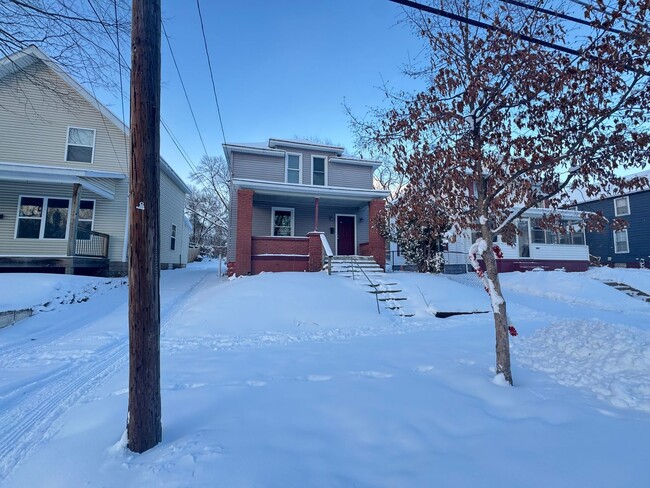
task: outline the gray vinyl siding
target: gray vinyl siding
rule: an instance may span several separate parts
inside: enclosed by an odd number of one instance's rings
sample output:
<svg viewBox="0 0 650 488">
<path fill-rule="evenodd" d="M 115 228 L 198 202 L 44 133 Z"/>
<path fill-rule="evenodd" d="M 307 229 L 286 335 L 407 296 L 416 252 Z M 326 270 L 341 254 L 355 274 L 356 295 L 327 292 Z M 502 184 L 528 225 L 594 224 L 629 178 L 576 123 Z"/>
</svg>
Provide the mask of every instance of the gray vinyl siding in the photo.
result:
<svg viewBox="0 0 650 488">
<path fill-rule="evenodd" d="M 187 265 L 187 248 L 183 248 L 183 244 L 186 240 L 184 235 L 188 232 L 184 222 L 185 194 L 172 181 L 165 173 L 161 172 L 160 177 L 160 263 L 164 268 L 168 265 Z M 175 250 L 171 250 L 171 241 L 172 225 L 176 226 Z"/>
<path fill-rule="evenodd" d="M 312 156 L 324 157 L 326 160 L 326 164 L 329 157 L 333 155 L 331 152 L 316 151 L 302 150 L 284 146 L 277 146 L 276 148 L 287 152 L 288 153 L 298 153 L 302 155 L 302 184 L 308 185 L 312 185 Z"/>
<path fill-rule="evenodd" d="M 65 256 L 67 252 L 67 240 L 37 239 L 16 239 L 16 221 L 20 196 L 50 197 L 72 199 L 72 186 L 52 184 L 4 182 L 0 181 L 0 214 L 5 215 L 0 221 L 0 256 Z M 116 187 L 116 200 L 109 200 L 82 189 L 80 195 L 81 200 L 95 200 L 95 212 L 93 226 L 94 231 L 105 233 L 109 235 L 109 260 L 121 262 L 124 242 L 124 221 L 126 210 L 128 184 L 121 180 Z"/>
<path fill-rule="evenodd" d="M 233 152 L 231 164 L 232 164 L 232 178 L 252 179 L 277 182 L 285 182 L 285 158 L 281 157 L 256 154 L 249 154 Z"/>
<path fill-rule="evenodd" d="M 9 75 L 0 81 L 0 106 L 2 110 L 0 117 L 0 161 L 5 162 L 46 165 L 122 173 L 127 175 L 128 142 L 123 131 L 101 115 L 97 108 L 82 97 L 40 61 L 21 72 Z M 95 129 L 95 145 L 92 163 L 65 162 L 65 158 L 68 127 Z"/>
<path fill-rule="evenodd" d="M 329 162 L 329 169 L 328 182 L 329 186 L 350 188 L 367 189 L 373 189 L 373 172 L 372 167 L 358 165 Z"/>
</svg>

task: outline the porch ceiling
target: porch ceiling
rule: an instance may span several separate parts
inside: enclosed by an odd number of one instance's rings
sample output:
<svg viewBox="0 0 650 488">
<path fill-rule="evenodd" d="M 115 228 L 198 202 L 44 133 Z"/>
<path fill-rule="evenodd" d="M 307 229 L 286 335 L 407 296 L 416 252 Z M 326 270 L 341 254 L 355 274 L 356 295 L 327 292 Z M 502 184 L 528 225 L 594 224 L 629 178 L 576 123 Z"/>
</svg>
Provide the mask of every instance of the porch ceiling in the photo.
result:
<svg viewBox="0 0 650 488">
<path fill-rule="evenodd" d="M 292 195 L 274 195 L 258 193 L 256 192 L 253 199 L 254 203 L 261 204 L 259 203 L 269 204 L 276 206 L 290 206 L 303 205 L 313 207 L 315 204 L 315 197 L 298 196 Z M 319 207 L 338 208 L 348 208 L 352 207 L 361 208 L 368 204 L 368 200 L 361 201 L 357 200 L 335 199 L 319 197 Z"/>
<path fill-rule="evenodd" d="M 118 173 L 37 165 L 30 165 L 0 162 L 0 181 L 39 182 L 46 183 L 73 184 L 77 183 L 86 189 L 102 197 L 113 200 L 115 196 L 114 181 L 124 179 L 126 175 Z"/>
</svg>

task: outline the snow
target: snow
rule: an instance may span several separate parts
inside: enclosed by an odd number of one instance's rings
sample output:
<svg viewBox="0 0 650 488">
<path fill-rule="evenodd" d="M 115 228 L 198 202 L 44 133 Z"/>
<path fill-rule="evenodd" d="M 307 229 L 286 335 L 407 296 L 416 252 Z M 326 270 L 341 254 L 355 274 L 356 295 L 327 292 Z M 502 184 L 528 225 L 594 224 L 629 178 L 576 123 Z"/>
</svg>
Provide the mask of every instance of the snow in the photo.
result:
<svg viewBox="0 0 650 488">
<path fill-rule="evenodd" d="M 650 418 L 650 306 L 598 281 L 607 277 L 646 290 L 650 288 L 649 270 L 595 270 L 584 273 L 541 272 L 500 274 L 509 316 L 520 333 L 511 340 L 514 388 L 494 372 L 494 327 L 491 313 L 435 319 L 435 311 L 488 311 L 489 299 L 475 274 L 456 277 L 403 273 L 381 276 L 383 289 L 401 289 L 403 309 L 416 314 L 408 319 L 383 308 L 380 314 L 365 282 L 321 273 L 271 273 L 228 280 L 217 275 L 216 261 L 205 260 L 182 269 L 161 272 L 163 443 L 140 455 L 127 451 L 125 432 L 128 393 L 127 292 L 125 281 L 48 275 L 0 275 L 4 306 L 51 304 L 34 316 L 0 330 L 0 487 L 139 486 L 185 487 L 189 486 L 492 487 L 500 486 L 543 487 L 645 487 L 650 476 L 647 454 Z"/>
</svg>

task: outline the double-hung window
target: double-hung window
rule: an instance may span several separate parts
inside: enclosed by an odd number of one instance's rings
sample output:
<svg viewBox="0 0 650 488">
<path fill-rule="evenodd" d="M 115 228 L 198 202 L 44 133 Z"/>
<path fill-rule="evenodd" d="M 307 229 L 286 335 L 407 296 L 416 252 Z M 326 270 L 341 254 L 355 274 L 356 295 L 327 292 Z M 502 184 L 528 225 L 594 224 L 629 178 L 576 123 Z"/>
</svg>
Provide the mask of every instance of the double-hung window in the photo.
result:
<svg viewBox="0 0 650 488">
<path fill-rule="evenodd" d="M 618 231 L 614 231 L 614 243 L 615 253 L 629 253 L 628 233 L 626 229 Z"/>
<path fill-rule="evenodd" d="M 93 228 L 94 216 L 94 200 L 80 200 L 79 213 L 77 229 L 77 239 L 88 240 L 91 238 L 90 232 Z"/>
<path fill-rule="evenodd" d="M 295 183 L 300 184 L 302 181 L 302 155 L 293 153 L 287 153 L 286 160 L 286 171 L 285 177 L 287 183 Z"/>
<path fill-rule="evenodd" d="M 326 158 L 319 156 L 312 156 L 312 185 L 326 186 Z"/>
<path fill-rule="evenodd" d="M 174 224 L 172 224 L 171 229 L 171 239 L 170 248 L 171 250 L 175 250 L 176 242 L 176 238 L 177 226 Z"/>
<path fill-rule="evenodd" d="M 16 230 L 16 238 L 33 239 L 65 239 L 67 234 L 69 211 L 69 200 L 60 198 L 32 197 L 24 196 L 20 197 Z"/>
<path fill-rule="evenodd" d="M 95 129 L 88 129 L 69 127 L 68 129 L 66 153 L 65 161 L 72 162 L 92 163 L 93 161 L 95 138 Z"/>
<path fill-rule="evenodd" d="M 294 235 L 294 209 L 290 208 L 272 207 L 272 235 L 275 236 L 288 237 Z"/>
<path fill-rule="evenodd" d="M 622 216 L 630 214 L 629 197 L 625 196 L 626 197 L 622 197 L 614 199 L 614 204 L 615 216 Z"/>
</svg>

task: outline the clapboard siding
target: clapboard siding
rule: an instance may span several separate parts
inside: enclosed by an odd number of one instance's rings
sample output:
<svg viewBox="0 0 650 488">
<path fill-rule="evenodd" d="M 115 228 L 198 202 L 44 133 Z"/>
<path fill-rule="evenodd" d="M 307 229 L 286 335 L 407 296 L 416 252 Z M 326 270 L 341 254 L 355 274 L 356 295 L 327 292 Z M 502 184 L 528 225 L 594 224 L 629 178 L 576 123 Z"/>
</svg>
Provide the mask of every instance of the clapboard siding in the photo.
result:
<svg viewBox="0 0 650 488">
<path fill-rule="evenodd" d="M 0 220 L 0 256 L 65 256 L 67 252 L 67 240 L 37 239 L 16 239 L 16 221 L 20 196 L 28 196 L 58 198 L 66 198 L 70 202 L 72 198 L 72 186 L 52 184 L 4 182 L 0 181 L 0 213 L 5 217 Z M 116 200 L 108 200 L 82 189 L 80 196 L 81 200 L 95 200 L 95 212 L 93 226 L 93 230 L 110 235 L 109 246 L 109 260 L 114 261 L 121 261 L 124 242 L 124 220 L 126 213 L 126 201 L 128 186 L 121 180 L 116 187 Z"/>
<path fill-rule="evenodd" d="M 185 196 L 184 192 L 175 185 L 167 175 L 161 172 L 160 177 L 160 262 L 163 267 L 169 265 L 178 265 L 182 266 L 187 264 L 187 248 L 183 249 L 183 244 L 186 239 L 185 235 L 188 231 L 184 223 L 184 218 Z M 175 249 L 171 250 L 172 225 L 176 225 Z"/>
<path fill-rule="evenodd" d="M 367 189 L 373 189 L 373 172 L 372 167 L 349 164 L 335 163 L 329 162 L 329 169 L 328 182 L 329 186 L 350 188 Z"/>
<path fill-rule="evenodd" d="M 82 97 L 40 60 L 25 70 L 6 76 L 0 83 L 0 105 L 3 113 L 0 117 L 0 161 L 6 162 L 45 165 L 114 172 L 128 174 L 128 141 L 123 131 L 106 118 L 102 116 L 98 109 Z M 66 162 L 65 158 L 68 127 L 95 129 L 95 144 L 93 163 Z"/>
<path fill-rule="evenodd" d="M 603 264 L 612 263 L 622 263 L 637 264 L 640 259 L 644 259 L 647 267 L 650 260 L 650 191 L 642 191 L 628 195 L 629 201 L 630 214 L 620 217 L 628 223 L 628 235 L 629 253 L 615 253 L 614 246 L 614 236 L 612 227 L 608 223 L 602 232 L 586 232 L 586 238 L 591 254 L 600 257 Z M 611 198 L 585 203 L 577 205 L 580 210 L 591 212 L 602 212 L 603 216 L 611 221 L 615 218 L 614 199 L 619 197 Z"/>
<path fill-rule="evenodd" d="M 277 182 L 285 182 L 285 157 L 271 156 L 233 152 L 231 164 L 232 164 L 232 178 L 252 179 Z"/>
</svg>

